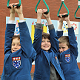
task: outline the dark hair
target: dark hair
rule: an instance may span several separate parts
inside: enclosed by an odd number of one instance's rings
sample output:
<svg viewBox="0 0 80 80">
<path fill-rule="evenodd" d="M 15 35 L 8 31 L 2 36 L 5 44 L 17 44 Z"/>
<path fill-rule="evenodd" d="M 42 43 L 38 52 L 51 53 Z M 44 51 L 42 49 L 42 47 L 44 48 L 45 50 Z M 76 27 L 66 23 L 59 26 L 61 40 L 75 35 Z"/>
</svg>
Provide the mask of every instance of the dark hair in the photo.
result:
<svg viewBox="0 0 80 80">
<path fill-rule="evenodd" d="M 43 32 L 42 34 L 42 38 L 47 39 L 51 40 L 50 39 L 50 34 L 46 33 Z"/>
<path fill-rule="evenodd" d="M 12 42 L 13 40 L 14 39 L 16 38 L 20 39 L 20 35 L 14 35 L 12 38 Z"/>
<path fill-rule="evenodd" d="M 67 48 L 70 48 L 69 37 L 67 36 L 62 36 L 58 39 L 59 41 L 59 43 L 67 43 L 65 44 L 69 47 Z"/>
</svg>

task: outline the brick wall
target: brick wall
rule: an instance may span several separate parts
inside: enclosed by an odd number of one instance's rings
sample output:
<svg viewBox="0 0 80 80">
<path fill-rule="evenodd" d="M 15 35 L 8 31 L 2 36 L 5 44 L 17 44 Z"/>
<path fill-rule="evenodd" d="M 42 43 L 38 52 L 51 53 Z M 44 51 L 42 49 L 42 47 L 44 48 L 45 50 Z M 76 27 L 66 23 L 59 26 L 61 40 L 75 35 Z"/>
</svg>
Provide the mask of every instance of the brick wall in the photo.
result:
<svg viewBox="0 0 80 80">
<path fill-rule="evenodd" d="M 7 4 L 7 0 L 1 0 L 0 3 L 0 74 L 1 76 L 3 67 L 4 55 L 4 39 L 5 35 L 6 21 L 6 16 L 9 16 L 9 10 L 6 6 Z M 22 0 L 23 8 L 24 17 L 27 18 L 36 18 L 35 7 L 38 1 L 39 0 Z M 57 13 L 61 3 L 61 0 L 45 0 L 48 5 L 50 10 L 51 18 L 53 20 L 58 20 Z M 80 22 L 80 19 L 75 19 L 74 15 L 76 8 L 77 10 L 78 4 L 78 0 L 64 0 L 65 3 L 69 10 L 70 14 L 70 20 L 72 21 L 76 21 Z M 46 8 L 46 7 L 43 2 L 43 0 L 41 0 L 40 4 L 39 4 L 38 8 Z M 67 12 L 64 7 L 63 5 L 62 8 L 60 12 L 60 13 Z M 10 3 L 14 2 L 18 2 L 20 0 L 10 0 Z M 32 68 L 31 72 L 33 73 L 34 71 L 34 67 L 36 66 L 32 66 Z M 80 12 L 78 10 L 77 16 L 80 16 Z M 78 62 L 79 67 L 80 69 L 80 65 Z M 17 15 L 16 16 L 17 18 Z"/>
</svg>

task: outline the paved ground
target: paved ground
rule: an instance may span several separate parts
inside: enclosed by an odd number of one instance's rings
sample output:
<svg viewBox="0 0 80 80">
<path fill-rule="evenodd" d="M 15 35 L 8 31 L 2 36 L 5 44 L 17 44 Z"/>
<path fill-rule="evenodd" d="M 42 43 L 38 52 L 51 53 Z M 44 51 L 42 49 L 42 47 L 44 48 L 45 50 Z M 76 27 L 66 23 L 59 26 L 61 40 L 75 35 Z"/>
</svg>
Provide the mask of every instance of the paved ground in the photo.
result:
<svg viewBox="0 0 80 80">
<path fill-rule="evenodd" d="M 33 80 L 33 73 L 31 73 L 32 80 Z M 0 75 L 0 80 L 1 80 L 1 76 Z"/>
</svg>

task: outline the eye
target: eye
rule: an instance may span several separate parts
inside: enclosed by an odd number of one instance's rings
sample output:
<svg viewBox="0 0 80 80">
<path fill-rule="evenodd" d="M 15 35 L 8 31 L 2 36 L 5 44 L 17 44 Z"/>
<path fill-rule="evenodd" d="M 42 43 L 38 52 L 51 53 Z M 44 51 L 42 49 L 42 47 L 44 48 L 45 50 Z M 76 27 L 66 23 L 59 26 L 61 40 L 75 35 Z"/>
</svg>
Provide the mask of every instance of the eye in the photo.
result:
<svg viewBox="0 0 80 80">
<path fill-rule="evenodd" d="M 41 41 L 44 42 L 46 41 Z"/>
<path fill-rule="evenodd" d="M 61 47 L 58 48 L 61 49 Z"/>
<path fill-rule="evenodd" d="M 19 46 L 21 46 L 21 44 L 16 44 Z"/>
<path fill-rule="evenodd" d="M 21 46 L 21 44 L 18 45 Z"/>
<path fill-rule="evenodd" d="M 46 41 L 49 42 L 51 41 Z"/>
<path fill-rule="evenodd" d="M 65 49 L 65 47 L 62 47 L 62 49 Z"/>
<path fill-rule="evenodd" d="M 15 44 L 12 44 L 12 46 L 15 46 Z"/>
</svg>

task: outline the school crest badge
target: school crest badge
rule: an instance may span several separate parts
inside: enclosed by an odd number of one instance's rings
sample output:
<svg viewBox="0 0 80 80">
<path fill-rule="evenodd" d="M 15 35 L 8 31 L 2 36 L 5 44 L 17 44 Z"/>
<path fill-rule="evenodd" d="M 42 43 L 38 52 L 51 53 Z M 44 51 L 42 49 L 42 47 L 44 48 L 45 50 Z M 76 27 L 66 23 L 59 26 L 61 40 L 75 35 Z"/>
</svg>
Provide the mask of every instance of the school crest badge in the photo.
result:
<svg viewBox="0 0 80 80">
<path fill-rule="evenodd" d="M 70 62 L 70 54 L 65 54 L 65 58 L 66 62 Z"/>
<path fill-rule="evenodd" d="M 12 63 L 14 67 L 18 69 L 21 65 L 21 57 L 12 57 Z"/>
</svg>

